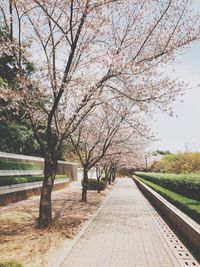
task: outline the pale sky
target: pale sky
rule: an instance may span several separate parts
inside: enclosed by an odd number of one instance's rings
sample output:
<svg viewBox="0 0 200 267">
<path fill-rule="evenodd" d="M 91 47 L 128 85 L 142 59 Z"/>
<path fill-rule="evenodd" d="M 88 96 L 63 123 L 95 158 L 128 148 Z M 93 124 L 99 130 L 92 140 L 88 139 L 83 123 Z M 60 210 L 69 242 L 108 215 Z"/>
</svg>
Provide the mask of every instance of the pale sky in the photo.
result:
<svg viewBox="0 0 200 267">
<path fill-rule="evenodd" d="M 158 132 L 156 136 L 160 141 L 154 143 L 151 147 L 151 150 L 157 150 L 155 149 L 165 150 L 169 150 L 173 152 L 180 151 L 185 151 L 185 149 L 192 151 L 200 151 L 200 87 L 196 86 L 200 83 L 200 44 L 196 45 L 192 45 L 184 55 L 179 57 L 182 63 L 177 63 L 174 65 L 175 75 L 186 82 L 190 82 L 190 87 L 194 87 L 191 90 L 187 91 L 182 99 L 184 103 L 177 102 L 172 105 L 174 113 L 177 117 L 171 117 L 166 114 L 159 112 L 154 116 L 154 121 L 150 122 L 150 126 L 154 132 Z"/>
<path fill-rule="evenodd" d="M 185 82 L 190 84 L 191 90 L 186 92 L 182 99 L 184 103 L 177 102 L 172 105 L 174 114 L 174 117 L 170 117 L 170 116 L 161 112 L 157 112 L 154 117 L 154 120 L 149 123 L 149 125 L 156 135 L 156 137 L 160 141 L 155 142 L 150 146 L 148 150 L 154 151 L 158 149 L 161 150 L 168 150 L 172 152 L 182 151 L 182 152 L 186 150 L 191 151 L 200 151 L 200 87 L 196 86 L 200 84 L 200 41 L 199 44 L 195 44 L 190 47 L 184 55 L 177 58 L 182 62 L 174 64 L 173 69 L 174 67 L 175 72 L 172 76 L 178 77 Z M 193 0 L 194 7 L 194 11 L 200 11 L 200 0 Z"/>
</svg>

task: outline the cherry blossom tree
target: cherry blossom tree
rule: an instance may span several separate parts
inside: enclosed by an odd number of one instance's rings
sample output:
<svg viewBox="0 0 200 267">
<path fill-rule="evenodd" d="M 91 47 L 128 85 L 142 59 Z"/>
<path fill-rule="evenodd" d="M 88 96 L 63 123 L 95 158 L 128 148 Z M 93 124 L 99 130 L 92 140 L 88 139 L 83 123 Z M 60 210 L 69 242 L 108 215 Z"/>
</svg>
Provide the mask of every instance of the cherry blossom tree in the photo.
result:
<svg viewBox="0 0 200 267">
<path fill-rule="evenodd" d="M 102 166 L 102 160 L 105 162 L 103 168 L 106 176 L 109 175 L 109 185 L 111 182 L 112 178 L 115 179 L 116 167 L 117 160 L 115 158 L 122 156 L 123 153 L 127 155 L 128 149 L 135 150 L 132 140 L 138 144 L 138 140 L 143 143 L 151 138 L 147 133 L 147 129 L 138 119 L 134 111 L 132 103 L 129 103 L 129 107 L 117 99 L 110 99 L 99 106 L 96 106 L 88 116 L 83 120 L 77 128 L 70 136 L 71 142 L 78 156 L 83 168 L 83 178 L 82 201 L 86 202 L 87 200 L 88 174 L 89 170 L 96 166 L 97 168 L 97 178 L 99 183 L 102 170 L 99 167 L 100 160 Z"/>
<path fill-rule="evenodd" d="M 83 168 L 83 182 L 82 197 L 82 201 L 86 202 L 87 200 L 88 173 L 90 169 L 94 167 L 105 155 L 109 147 L 125 116 L 121 117 L 112 112 L 104 105 L 104 109 L 101 107 L 96 110 L 96 112 L 93 111 L 89 116 L 83 120 L 74 133 L 70 135 L 70 139 L 78 156 Z"/>
<path fill-rule="evenodd" d="M 99 102 L 99 96 L 107 99 L 111 97 L 119 99 L 123 102 L 130 101 L 134 106 L 134 112 L 141 112 L 143 115 L 150 112 L 154 106 L 168 111 L 170 102 L 175 99 L 184 85 L 179 81 L 170 79 L 162 73 L 162 69 L 174 60 L 181 49 L 199 39 L 199 15 L 191 12 L 192 1 L 186 0 L 181 1 L 175 0 L 162 1 L 148 0 L 129 0 L 125 1 L 115 0 L 85 0 L 81 1 L 73 0 L 47 0 L 37 1 L 15 0 L 7 2 L 10 13 L 10 18 L 7 23 L 12 39 L 17 35 L 18 43 L 18 58 L 23 48 L 24 43 L 29 45 L 32 58 L 37 64 L 37 71 L 34 78 L 21 77 L 19 95 L 26 108 L 26 115 L 30 121 L 37 140 L 45 158 L 44 179 L 40 204 L 39 222 L 40 226 L 48 226 L 52 221 L 51 204 L 51 194 L 54 182 L 58 157 L 63 141 L 75 131 L 80 124 Z M 1 12 L 6 16 L 9 12 Z"/>
<path fill-rule="evenodd" d="M 102 166 L 104 167 L 105 171 L 106 179 L 109 184 L 115 180 L 116 174 L 118 170 L 119 173 L 121 169 L 140 169 L 143 165 L 143 157 L 145 149 L 155 139 L 150 132 L 147 134 L 148 130 L 144 124 L 138 123 L 138 124 L 126 127 L 126 131 L 124 134 L 124 130 L 120 131 L 116 134 L 115 140 L 108 150 L 106 155 L 102 162 Z"/>
</svg>

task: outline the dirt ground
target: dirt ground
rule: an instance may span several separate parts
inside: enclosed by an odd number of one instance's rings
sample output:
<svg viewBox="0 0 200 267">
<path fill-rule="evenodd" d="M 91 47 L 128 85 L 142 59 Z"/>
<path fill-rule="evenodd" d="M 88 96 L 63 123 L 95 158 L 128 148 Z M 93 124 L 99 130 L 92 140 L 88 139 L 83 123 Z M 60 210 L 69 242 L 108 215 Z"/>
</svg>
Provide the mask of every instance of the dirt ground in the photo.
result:
<svg viewBox="0 0 200 267">
<path fill-rule="evenodd" d="M 80 185 L 77 183 L 72 183 L 70 186 L 64 189 L 54 192 L 52 200 L 53 206 L 53 225 L 48 229 L 38 229 L 37 224 L 39 200 L 38 196 L 32 197 L 26 200 L 22 201 L 2 207 L 0 207 L 0 262 L 4 261 L 13 260 L 19 261 L 26 267 L 50 267 L 63 251 L 63 245 L 70 243 L 73 238 L 83 226 L 84 222 L 89 219 L 92 214 L 96 211 L 112 188 L 112 186 L 99 194 L 94 191 L 88 191 L 88 203 L 85 204 L 80 201 L 81 195 Z"/>
</svg>

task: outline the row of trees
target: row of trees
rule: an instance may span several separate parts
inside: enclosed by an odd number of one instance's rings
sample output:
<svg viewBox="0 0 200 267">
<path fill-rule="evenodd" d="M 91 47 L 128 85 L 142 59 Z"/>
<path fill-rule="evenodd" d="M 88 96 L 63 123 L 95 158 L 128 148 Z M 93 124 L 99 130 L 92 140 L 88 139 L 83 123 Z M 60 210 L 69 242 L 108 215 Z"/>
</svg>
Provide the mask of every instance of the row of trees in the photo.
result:
<svg viewBox="0 0 200 267">
<path fill-rule="evenodd" d="M 21 111 L 31 127 L 41 152 L 45 159 L 44 178 L 40 202 L 39 225 L 45 227 L 49 225 L 52 219 L 51 204 L 51 194 L 54 182 L 58 159 L 65 140 L 70 140 L 84 169 L 84 178 L 82 199 L 86 202 L 87 194 L 88 171 L 93 167 L 105 161 L 113 161 L 113 164 L 122 163 L 130 164 L 133 158 L 138 159 L 138 155 L 151 136 L 144 124 L 144 118 L 154 113 L 154 107 L 170 112 L 169 105 L 184 87 L 183 83 L 165 76 L 161 71 L 165 66 L 174 60 L 178 52 L 183 48 L 199 38 L 199 16 L 190 10 L 193 2 L 186 0 L 181 1 L 175 0 L 161 1 L 129 0 L 125 1 L 115 0 L 85 0 L 81 1 L 75 0 L 2 0 L 0 10 L 1 31 L 5 33 L 5 39 L 1 44 L 0 57 L 7 55 L 12 57 L 15 64 L 11 67 L 14 77 L 5 78 L 2 74 L 0 97 L 7 109 Z M 11 63 L 6 63 L 3 70 Z"/>
</svg>

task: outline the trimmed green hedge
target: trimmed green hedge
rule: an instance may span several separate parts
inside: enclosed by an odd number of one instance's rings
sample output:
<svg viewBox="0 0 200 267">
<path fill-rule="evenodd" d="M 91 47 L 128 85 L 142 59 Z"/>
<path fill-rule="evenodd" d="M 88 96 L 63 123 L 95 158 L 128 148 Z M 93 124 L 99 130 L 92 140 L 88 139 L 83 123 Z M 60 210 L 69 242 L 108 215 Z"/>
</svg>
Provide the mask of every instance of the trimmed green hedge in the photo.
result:
<svg viewBox="0 0 200 267">
<path fill-rule="evenodd" d="M 98 190 L 98 186 L 97 179 L 88 179 L 88 188 L 86 189 L 91 190 Z M 100 188 L 100 192 L 101 191 L 105 190 L 106 186 L 106 185 L 105 181 L 100 180 L 99 184 Z M 82 187 L 83 185 L 83 180 L 82 182 Z"/>
<path fill-rule="evenodd" d="M 159 185 L 156 184 L 143 178 L 139 178 L 141 181 L 150 187 L 165 198 L 170 202 L 189 216 L 195 220 L 199 223 L 200 223 L 200 201 L 194 200 L 177 193 L 174 192 L 164 188 Z"/>
<path fill-rule="evenodd" d="M 0 170 L 40 170 L 40 166 L 36 163 L 21 162 L 4 160 L 0 160 Z"/>
<path fill-rule="evenodd" d="M 148 172 L 147 173 L 143 172 L 136 172 L 135 175 L 141 178 L 143 178 L 147 180 L 157 184 L 167 189 L 169 189 L 180 194 L 193 199 L 200 200 L 200 174 L 168 174 Z"/>
<path fill-rule="evenodd" d="M 23 265 L 15 261 L 10 261 L 8 262 L 0 263 L 0 267 L 23 267 Z"/>
<path fill-rule="evenodd" d="M 0 186 L 11 185 L 25 183 L 41 181 L 43 181 L 44 176 L 42 175 L 40 176 L 34 176 L 18 177 L 0 177 Z M 62 179 L 67 178 L 66 175 L 56 175 L 56 179 Z"/>
</svg>

